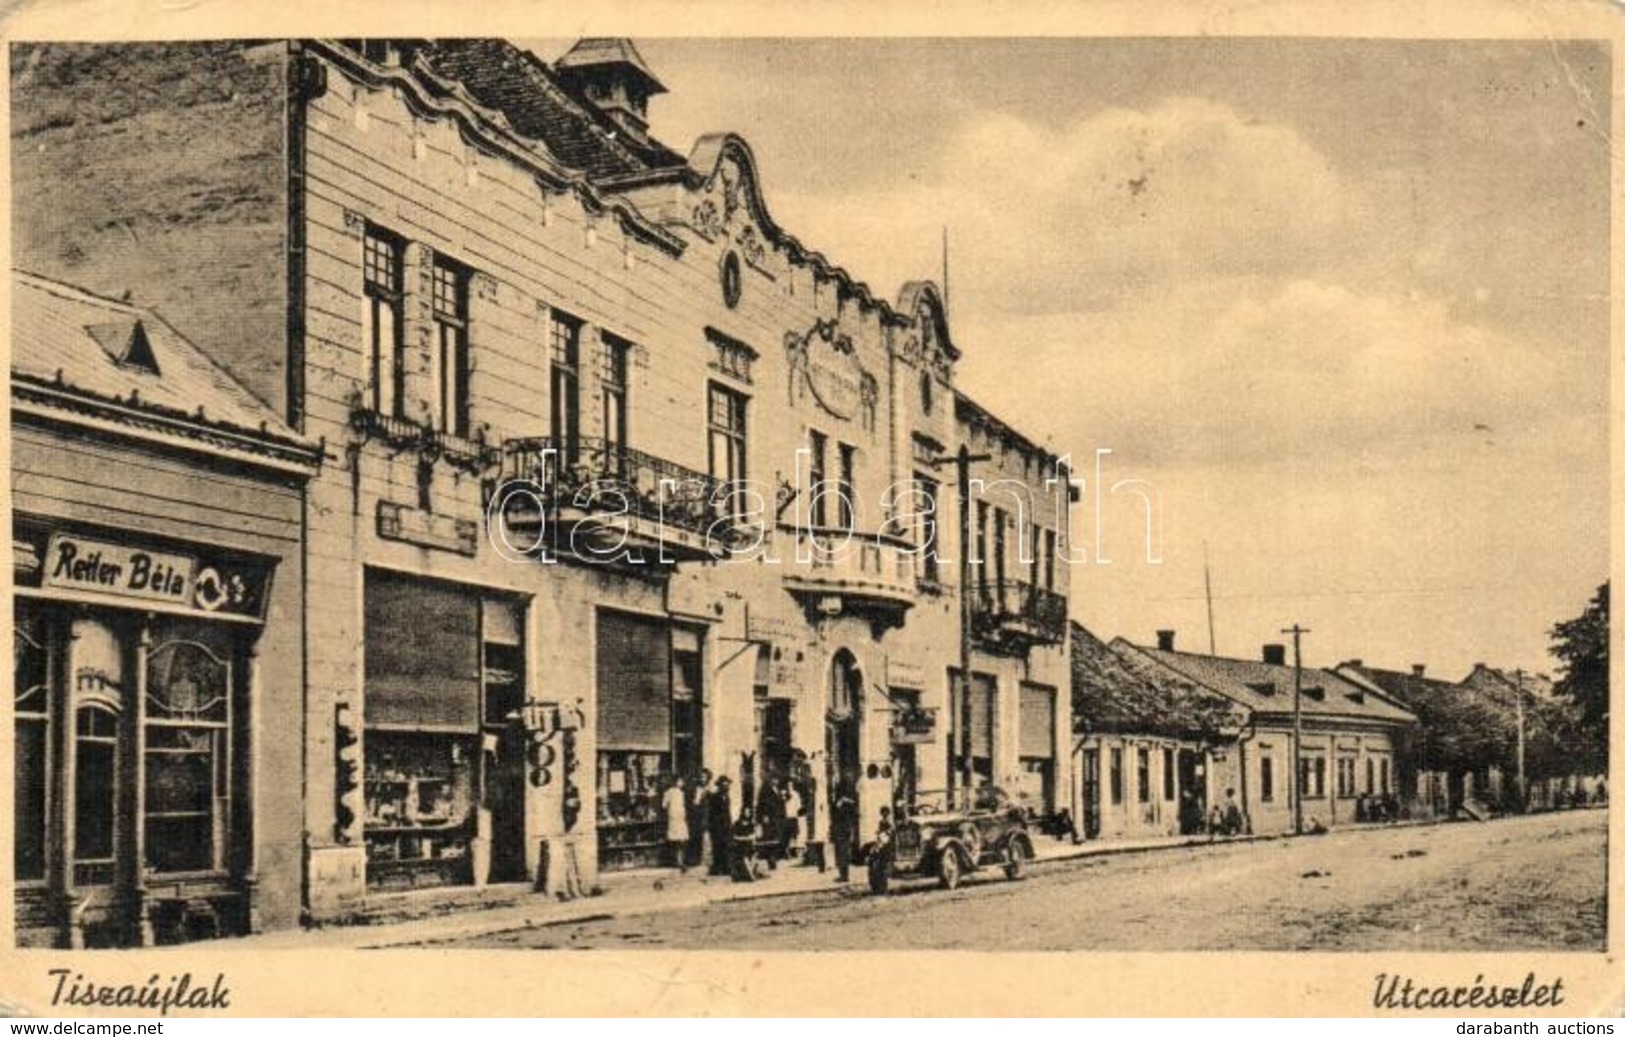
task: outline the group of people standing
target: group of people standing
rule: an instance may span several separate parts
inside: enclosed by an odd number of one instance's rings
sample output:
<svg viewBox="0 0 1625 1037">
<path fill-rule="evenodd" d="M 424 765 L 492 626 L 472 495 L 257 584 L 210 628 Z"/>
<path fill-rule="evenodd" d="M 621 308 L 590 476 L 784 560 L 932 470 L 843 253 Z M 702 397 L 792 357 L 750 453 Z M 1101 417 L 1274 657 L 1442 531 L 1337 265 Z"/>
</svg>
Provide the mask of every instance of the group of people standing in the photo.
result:
<svg viewBox="0 0 1625 1037">
<path fill-rule="evenodd" d="M 774 867 L 788 856 L 800 855 L 806 834 L 808 799 L 798 783 L 783 775 L 771 775 L 763 783 L 753 803 L 745 803 L 736 815 L 731 780 L 726 774 L 714 777 L 708 769 L 695 776 L 674 775 L 667 778 L 661 801 L 670 864 L 685 874 L 690 868 L 707 867 L 710 876 L 733 875 L 736 854 L 748 851 Z"/>
</svg>

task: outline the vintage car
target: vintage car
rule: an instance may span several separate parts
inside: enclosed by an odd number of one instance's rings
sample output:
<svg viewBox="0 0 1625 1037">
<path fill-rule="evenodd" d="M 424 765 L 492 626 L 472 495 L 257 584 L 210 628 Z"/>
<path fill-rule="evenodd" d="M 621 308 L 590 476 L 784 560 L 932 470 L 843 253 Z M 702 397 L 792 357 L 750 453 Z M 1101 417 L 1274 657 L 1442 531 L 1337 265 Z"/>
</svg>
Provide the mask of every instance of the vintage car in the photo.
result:
<svg viewBox="0 0 1625 1037">
<path fill-rule="evenodd" d="M 912 807 L 897 807 L 897 817 L 883 817 L 876 840 L 865 848 L 870 888 L 875 894 L 886 894 L 893 880 L 934 877 L 944 889 L 955 889 L 964 875 L 991 868 L 1002 868 L 1008 878 L 1019 879 L 1035 854 L 1024 814 L 1001 789 L 987 786 L 951 798 L 944 792 L 919 792 Z"/>
</svg>

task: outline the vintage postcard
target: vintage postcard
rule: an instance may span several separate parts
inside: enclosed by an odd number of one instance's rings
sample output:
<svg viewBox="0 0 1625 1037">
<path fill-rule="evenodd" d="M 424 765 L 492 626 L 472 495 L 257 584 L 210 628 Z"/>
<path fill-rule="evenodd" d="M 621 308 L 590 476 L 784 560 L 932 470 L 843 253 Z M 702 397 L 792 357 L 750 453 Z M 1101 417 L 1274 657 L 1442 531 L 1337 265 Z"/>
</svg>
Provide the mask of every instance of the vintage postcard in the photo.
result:
<svg viewBox="0 0 1625 1037">
<path fill-rule="evenodd" d="M 10 599 L 0 989 L 8 1011 L 44 1016 L 379 1015 L 1603 1015 L 1623 1007 L 1609 881 L 1616 14 L 1604 5 L 1100 5 L 1068 7 L 502 6 L 336 15 L 293 9 L 25 6 L 7 24 Z"/>
</svg>

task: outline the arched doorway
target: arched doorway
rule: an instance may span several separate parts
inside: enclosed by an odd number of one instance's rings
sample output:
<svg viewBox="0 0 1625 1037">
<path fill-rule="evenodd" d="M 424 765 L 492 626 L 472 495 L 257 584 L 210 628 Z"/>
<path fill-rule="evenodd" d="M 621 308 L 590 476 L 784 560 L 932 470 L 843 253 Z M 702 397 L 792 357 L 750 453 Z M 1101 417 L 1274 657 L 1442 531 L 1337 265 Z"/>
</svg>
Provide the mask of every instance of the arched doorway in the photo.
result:
<svg viewBox="0 0 1625 1037">
<path fill-rule="evenodd" d="M 851 651 L 843 649 L 836 653 L 831 665 L 828 707 L 826 714 L 825 775 L 826 807 L 831 803 L 839 783 L 845 778 L 856 797 L 861 770 L 860 745 L 863 675 Z"/>
</svg>

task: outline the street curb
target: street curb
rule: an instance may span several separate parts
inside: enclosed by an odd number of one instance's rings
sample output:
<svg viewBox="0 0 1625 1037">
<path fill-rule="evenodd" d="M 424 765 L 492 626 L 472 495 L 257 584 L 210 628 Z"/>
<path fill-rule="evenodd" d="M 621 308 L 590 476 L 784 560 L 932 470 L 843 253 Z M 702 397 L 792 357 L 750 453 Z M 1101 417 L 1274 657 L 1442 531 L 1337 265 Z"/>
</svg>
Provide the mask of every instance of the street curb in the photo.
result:
<svg viewBox="0 0 1625 1037">
<path fill-rule="evenodd" d="M 568 911 L 545 918 L 526 918 L 498 925 L 466 925 L 445 933 L 396 941 L 358 944 L 359 949 L 397 949 L 405 947 L 428 946 L 454 941 L 469 935 L 493 935 L 524 930 L 550 928 L 590 921 L 613 920 L 630 915 L 801 895 L 833 894 L 858 887 L 862 884 L 833 884 L 829 887 L 789 889 L 775 887 L 756 890 L 740 890 L 690 904 L 665 906 L 653 905 L 600 906 L 595 903 L 581 903 L 582 912 Z M 1109 857 L 1212 845 L 1235 845 L 1278 840 L 1292 836 L 1266 834 L 1231 837 L 1225 840 L 1187 839 L 1179 842 L 1147 845 L 1081 844 L 1062 854 L 1033 860 L 1030 865 L 1038 867 L 1096 857 Z"/>
<path fill-rule="evenodd" d="M 627 905 L 605 909 L 595 902 L 603 897 L 589 897 L 580 907 L 592 910 L 565 911 L 556 916 L 519 919 L 511 923 L 462 926 L 451 932 L 381 943 L 357 943 L 357 949 L 396 949 L 419 946 L 426 947 L 457 940 L 471 934 L 490 935 L 523 930 L 551 928 L 585 922 L 614 920 L 624 916 L 703 907 L 714 905 L 822 893 L 838 893 L 856 886 L 852 883 L 839 885 L 833 884 L 829 887 L 790 889 L 776 887 L 753 892 L 740 891 L 681 905 Z"/>
</svg>

